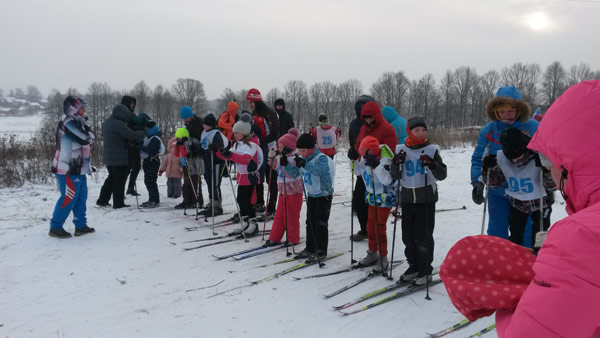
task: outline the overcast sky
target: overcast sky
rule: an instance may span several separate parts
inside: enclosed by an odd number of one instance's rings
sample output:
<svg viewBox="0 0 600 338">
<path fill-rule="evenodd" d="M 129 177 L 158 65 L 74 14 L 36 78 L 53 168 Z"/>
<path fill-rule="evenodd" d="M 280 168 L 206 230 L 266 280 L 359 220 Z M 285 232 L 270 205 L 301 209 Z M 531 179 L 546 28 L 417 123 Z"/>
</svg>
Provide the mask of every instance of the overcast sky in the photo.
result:
<svg viewBox="0 0 600 338">
<path fill-rule="evenodd" d="M 209 99 L 217 98 L 226 87 L 237 89 L 255 87 L 266 93 L 273 87 L 282 88 L 287 80 L 303 80 L 309 85 L 326 79 L 338 84 L 353 77 L 361 80 L 366 91 L 383 72 L 403 70 L 412 80 L 431 72 L 439 80 L 446 70 L 464 66 L 475 67 L 479 73 L 508 66 L 515 62 L 538 63 L 544 68 L 556 59 L 566 66 L 586 62 L 595 70 L 600 69 L 600 1 L 539 0 L 531 1 L 501 0 L 413 0 L 407 1 L 361 0 L 226 0 L 206 1 L 184 0 L 0 0 L 0 88 L 5 90 L 34 84 L 46 95 L 52 87 L 64 92 L 69 86 L 85 92 L 91 82 L 106 82 L 114 89 L 130 89 L 142 79 L 152 88 L 159 84 L 170 86 L 179 78 L 188 77 L 202 81 Z"/>
</svg>

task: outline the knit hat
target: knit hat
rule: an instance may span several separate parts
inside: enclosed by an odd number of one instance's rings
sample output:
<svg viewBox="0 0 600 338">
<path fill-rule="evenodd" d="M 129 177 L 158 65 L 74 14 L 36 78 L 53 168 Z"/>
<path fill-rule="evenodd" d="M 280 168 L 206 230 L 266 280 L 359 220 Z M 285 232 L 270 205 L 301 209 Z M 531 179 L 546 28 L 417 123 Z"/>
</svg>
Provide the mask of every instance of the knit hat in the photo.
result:
<svg viewBox="0 0 600 338">
<path fill-rule="evenodd" d="M 462 238 L 449 251 L 440 269 L 440 276 L 451 300 L 456 309 L 472 321 L 491 314 L 500 309 L 514 310 L 534 276 L 532 267 L 535 262 L 535 257 L 528 249 L 498 237 L 483 235 Z"/>
<path fill-rule="evenodd" d="M 136 104 L 137 101 L 135 97 L 124 95 L 121 99 L 121 104 L 125 105 L 132 113 L 135 108 Z M 131 104 L 133 103 L 133 108 L 131 108 Z"/>
<path fill-rule="evenodd" d="M 503 154 L 510 160 L 517 158 L 525 153 L 527 146 L 531 139 L 531 137 L 525 134 L 518 129 L 513 127 L 505 129 L 500 136 L 500 141 L 502 148 Z"/>
<path fill-rule="evenodd" d="M 243 111 L 241 116 L 240 117 L 240 121 L 245 122 L 251 124 L 252 124 L 253 120 L 251 113 L 247 111 Z"/>
<path fill-rule="evenodd" d="M 186 137 L 184 138 L 189 138 L 190 136 L 189 131 L 186 129 L 188 128 L 179 128 L 176 130 L 175 137 L 180 139 Z"/>
<path fill-rule="evenodd" d="M 209 113 L 209 114 L 205 116 L 203 120 L 203 124 L 208 126 L 212 128 L 215 128 L 217 122 L 215 116 L 211 113 Z"/>
<path fill-rule="evenodd" d="M 188 106 L 183 106 L 180 111 L 180 115 L 181 119 L 185 119 L 193 117 L 194 115 L 192 108 Z"/>
<path fill-rule="evenodd" d="M 274 101 L 274 105 L 275 107 L 279 105 L 283 106 L 282 107 L 282 110 L 285 110 L 285 103 L 284 99 L 280 98 L 279 98 Z"/>
<path fill-rule="evenodd" d="M 299 136 L 296 143 L 296 148 L 305 149 L 311 149 L 315 147 L 316 142 L 312 135 L 306 133 Z"/>
<path fill-rule="evenodd" d="M 63 105 L 63 111 L 66 115 L 71 116 L 75 115 L 81 108 L 86 108 L 87 104 L 81 99 L 77 97 L 73 96 L 69 96 L 64 100 Z"/>
<path fill-rule="evenodd" d="M 381 115 L 381 109 L 379 105 L 374 101 L 370 101 L 362 105 L 361 112 L 361 118 L 368 117 L 372 117 L 375 115 Z"/>
<path fill-rule="evenodd" d="M 239 110 L 239 106 L 236 102 L 232 101 L 228 103 L 227 112 L 232 113 L 234 113 L 238 108 Z"/>
<path fill-rule="evenodd" d="M 286 147 L 287 147 L 293 150 L 296 150 L 296 144 L 298 137 L 299 133 L 298 129 L 294 128 L 291 128 L 287 133 L 279 138 L 278 142 Z"/>
<path fill-rule="evenodd" d="M 321 124 L 325 124 L 329 123 L 329 121 L 326 115 L 322 114 L 320 114 L 318 120 L 319 118 L 319 123 Z"/>
<path fill-rule="evenodd" d="M 359 152 L 360 156 L 365 156 L 367 151 L 368 149 L 371 155 L 379 155 L 380 151 L 379 145 L 379 141 L 374 137 L 370 136 L 365 136 L 367 137 L 364 137 L 360 144 L 359 148 Z"/>
<path fill-rule="evenodd" d="M 411 130 L 415 128 L 420 126 L 426 128 L 424 129 L 428 129 L 427 126 L 426 122 L 424 117 L 418 116 L 414 116 L 416 117 L 411 117 L 407 122 L 407 126 L 409 130 Z"/>
<path fill-rule="evenodd" d="M 233 127 L 233 132 L 235 133 L 239 133 L 245 135 L 246 135 L 250 134 L 251 130 L 251 125 L 248 123 L 243 121 L 239 121 L 235 123 Z"/>
<path fill-rule="evenodd" d="M 258 90 L 258 89 L 253 88 L 248 91 L 246 98 L 247 101 L 257 102 L 258 101 L 263 101 L 261 94 Z"/>
<path fill-rule="evenodd" d="M 148 136 L 152 136 L 158 133 L 159 133 L 160 130 L 157 124 L 155 122 L 154 125 L 150 128 L 148 129 L 147 134 Z"/>
</svg>

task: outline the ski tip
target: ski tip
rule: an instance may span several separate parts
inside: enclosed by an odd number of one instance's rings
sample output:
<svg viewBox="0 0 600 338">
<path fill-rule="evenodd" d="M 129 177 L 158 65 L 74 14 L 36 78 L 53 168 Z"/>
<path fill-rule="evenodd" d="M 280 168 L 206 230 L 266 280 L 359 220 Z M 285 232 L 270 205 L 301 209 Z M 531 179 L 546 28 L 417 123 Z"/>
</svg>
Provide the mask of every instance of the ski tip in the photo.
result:
<svg viewBox="0 0 600 338">
<path fill-rule="evenodd" d="M 350 313 L 345 312 L 338 310 L 338 313 L 342 314 L 344 316 L 348 316 Z"/>
<path fill-rule="evenodd" d="M 466 205 L 464 205 L 463 204 L 462 209 L 467 209 Z"/>
</svg>

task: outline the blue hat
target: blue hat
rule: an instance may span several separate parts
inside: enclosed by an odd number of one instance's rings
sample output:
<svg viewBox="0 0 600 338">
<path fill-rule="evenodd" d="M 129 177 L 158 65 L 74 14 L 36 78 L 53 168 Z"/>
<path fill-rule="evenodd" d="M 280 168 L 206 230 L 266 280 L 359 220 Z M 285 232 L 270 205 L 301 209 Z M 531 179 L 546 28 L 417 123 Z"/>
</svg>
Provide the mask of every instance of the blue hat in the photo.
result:
<svg viewBox="0 0 600 338">
<path fill-rule="evenodd" d="M 185 119 L 193 117 L 194 114 L 192 108 L 188 106 L 183 106 L 180 111 L 180 115 L 181 119 Z"/>
<path fill-rule="evenodd" d="M 505 86 L 499 88 L 496 94 L 496 96 L 500 96 L 509 97 L 515 100 L 521 100 L 522 96 L 518 89 L 514 86 Z"/>
<path fill-rule="evenodd" d="M 154 125 L 154 126 L 149 129 L 148 128 L 147 135 L 150 136 L 157 134 L 159 132 L 159 128 L 157 124 Z"/>
</svg>

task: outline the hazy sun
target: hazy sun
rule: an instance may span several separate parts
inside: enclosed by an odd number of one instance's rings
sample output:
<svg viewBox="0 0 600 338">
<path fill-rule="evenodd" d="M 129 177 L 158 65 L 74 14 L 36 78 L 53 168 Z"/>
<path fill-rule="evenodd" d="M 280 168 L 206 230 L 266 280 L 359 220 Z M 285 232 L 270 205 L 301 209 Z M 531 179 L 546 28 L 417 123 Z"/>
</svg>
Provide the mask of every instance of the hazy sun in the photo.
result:
<svg viewBox="0 0 600 338">
<path fill-rule="evenodd" d="M 530 28 L 537 31 L 542 30 L 543 30 L 549 27 L 549 22 L 548 18 L 545 13 L 539 12 L 538 12 L 530 14 L 527 18 L 526 21 Z"/>
</svg>

